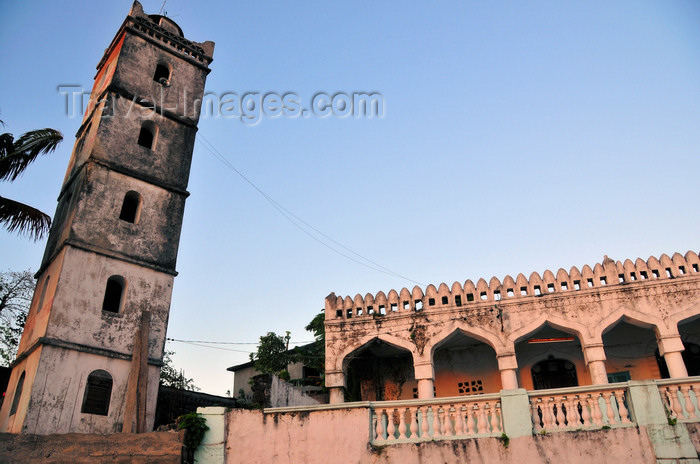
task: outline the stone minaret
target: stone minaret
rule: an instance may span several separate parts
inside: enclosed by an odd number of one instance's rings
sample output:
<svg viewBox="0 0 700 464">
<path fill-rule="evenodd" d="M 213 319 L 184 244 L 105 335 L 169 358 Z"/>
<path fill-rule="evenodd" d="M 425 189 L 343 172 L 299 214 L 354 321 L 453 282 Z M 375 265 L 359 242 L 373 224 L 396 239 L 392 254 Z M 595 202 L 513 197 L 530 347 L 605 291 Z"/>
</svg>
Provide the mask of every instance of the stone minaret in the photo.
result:
<svg viewBox="0 0 700 464">
<path fill-rule="evenodd" d="M 81 125 L 58 201 L 58 205 L 38 277 L 38 282 L 0 415 L 0 431 L 44 434 L 78 432 L 148 431 L 152 430 L 178 248 L 200 105 L 214 47 L 212 42 L 197 43 L 185 39 L 179 26 L 167 17 L 145 14 L 137 1 L 99 63 L 90 101 Z"/>
</svg>

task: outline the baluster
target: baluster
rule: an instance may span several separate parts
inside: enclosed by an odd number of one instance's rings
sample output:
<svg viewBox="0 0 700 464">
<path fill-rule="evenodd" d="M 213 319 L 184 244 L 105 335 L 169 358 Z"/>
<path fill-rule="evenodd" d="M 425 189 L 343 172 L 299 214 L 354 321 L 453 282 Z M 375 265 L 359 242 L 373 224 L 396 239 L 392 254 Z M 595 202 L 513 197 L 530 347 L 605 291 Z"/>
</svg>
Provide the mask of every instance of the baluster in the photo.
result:
<svg viewBox="0 0 700 464">
<path fill-rule="evenodd" d="M 551 430 L 556 428 L 555 418 L 552 409 L 552 398 L 550 397 L 545 404 L 545 398 L 543 398 L 542 414 L 543 412 L 543 428 L 546 430 Z"/>
<path fill-rule="evenodd" d="M 444 434 L 444 430 L 443 426 L 442 415 L 444 415 L 444 410 L 442 406 L 438 406 L 435 411 L 433 421 L 434 437 L 442 437 Z"/>
<path fill-rule="evenodd" d="M 425 408 L 421 408 L 421 437 L 426 438 L 431 437 L 429 432 L 430 428 L 429 419 L 429 411 L 430 407 L 426 406 Z"/>
<path fill-rule="evenodd" d="M 407 409 L 402 408 L 398 410 L 399 414 L 399 429 L 398 427 L 399 433 L 399 439 L 404 439 L 408 437 L 406 435 L 407 427 L 405 420 L 405 416 Z"/>
<path fill-rule="evenodd" d="M 477 430 L 479 434 L 488 433 L 488 427 L 485 412 L 484 403 L 477 403 L 478 410 L 477 417 Z"/>
<path fill-rule="evenodd" d="M 464 414 L 462 410 L 464 405 L 460 404 L 455 407 L 455 436 L 464 436 L 464 423 L 463 418 Z"/>
<path fill-rule="evenodd" d="M 374 417 L 375 415 L 375 427 L 376 439 L 379 440 L 384 440 L 384 433 L 383 416 L 383 412 L 381 411 L 376 411 Z"/>
<path fill-rule="evenodd" d="M 611 400 L 614 396 L 612 391 L 610 391 L 608 396 L 603 393 L 606 409 L 606 414 L 608 419 L 608 423 L 611 425 L 617 423 L 615 412 L 611 404 Z"/>
<path fill-rule="evenodd" d="M 491 417 L 490 418 L 491 431 L 494 433 L 498 431 L 499 429 L 499 420 L 496 414 L 496 405 L 495 402 L 492 409 L 489 405 L 490 413 Z"/>
<path fill-rule="evenodd" d="M 561 407 L 561 411 L 559 411 L 559 428 L 571 427 L 571 398 L 567 395 L 565 395 L 560 398 L 559 403 Z"/>
<path fill-rule="evenodd" d="M 501 434 L 504 430 L 503 423 L 503 418 L 502 413 L 501 404 L 500 402 L 496 404 L 496 409 L 498 417 L 498 428 L 497 432 L 501 432 Z"/>
<path fill-rule="evenodd" d="M 588 407 L 588 403 L 587 394 L 582 397 L 579 395 L 579 403 L 581 407 L 581 417 L 583 421 L 583 425 L 584 427 L 592 425 L 591 420 L 591 415 Z"/>
<path fill-rule="evenodd" d="M 695 407 L 692 402 L 690 395 L 691 385 L 684 385 L 679 388 L 683 396 L 684 404 L 685 408 L 687 412 L 687 418 L 692 419 L 698 418 L 695 411 Z"/>
<path fill-rule="evenodd" d="M 602 413 L 600 408 L 599 399 L 599 393 L 592 393 L 588 399 L 588 402 L 591 407 L 591 410 L 593 418 L 593 423 L 598 426 L 603 425 L 602 420 Z"/>
<path fill-rule="evenodd" d="M 467 426 L 467 435 L 471 435 L 475 434 L 474 413 L 474 405 L 467 405 L 467 411 L 466 409 L 467 416 L 466 420 Z"/>
<path fill-rule="evenodd" d="M 394 422 L 394 416 L 393 414 L 394 410 L 386 410 L 387 409 L 384 410 L 387 415 L 387 440 L 392 440 L 396 439 L 395 434 L 396 430 Z"/>
<path fill-rule="evenodd" d="M 561 404 L 561 397 L 551 397 L 550 399 L 551 411 L 553 419 L 553 428 L 565 428 L 564 417 Z"/>
<path fill-rule="evenodd" d="M 620 418 L 620 423 L 631 423 L 629 417 L 629 413 L 624 403 L 625 399 L 625 390 L 615 390 L 614 393 L 617 407 Z"/>
<path fill-rule="evenodd" d="M 541 420 L 539 414 L 539 407 L 537 401 L 534 397 L 531 401 L 532 416 L 533 426 L 533 431 L 538 434 L 542 429 Z"/>
<path fill-rule="evenodd" d="M 454 430 L 452 424 L 452 405 L 446 405 L 443 420 L 444 430 L 445 436 L 454 436 Z"/>
<path fill-rule="evenodd" d="M 417 438 L 418 434 L 417 410 L 417 408 L 413 407 L 415 408 L 410 408 L 411 421 L 409 431 L 410 429 L 410 438 Z"/>
<path fill-rule="evenodd" d="M 670 395 L 670 402 L 673 413 L 673 417 L 679 417 L 683 418 L 683 411 L 678 398 L 677 392 L 679 387 L 675 386 L 669 386 L 668 390 Z"/>
</svg>

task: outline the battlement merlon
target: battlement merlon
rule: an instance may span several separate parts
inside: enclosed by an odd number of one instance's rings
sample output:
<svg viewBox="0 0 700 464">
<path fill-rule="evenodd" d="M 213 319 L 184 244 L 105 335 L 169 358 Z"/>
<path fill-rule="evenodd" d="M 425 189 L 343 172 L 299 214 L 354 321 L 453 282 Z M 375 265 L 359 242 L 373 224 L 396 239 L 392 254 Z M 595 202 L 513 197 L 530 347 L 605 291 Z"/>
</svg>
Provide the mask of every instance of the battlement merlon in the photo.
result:
<svg viewBox="0 0 700 464">
<path fill-rule="evenodd" d="M 695 275 L 700 277 L 700 258 L 697 252 L 689 251 L 683 256 L 677 252 L 671 257 L 663 253 L 658 259 L 652 256 L 646 261 L 639 258 L 634 262 L 628 259 L 623 262 L 616 262 L 606 256 L 592 268 L 585 264 L 580 271 L 574 266 L 568 272 L 560 268 L 555 275 L 551 270 L 546 270 L 542 276 L 534 271 L 527 279 L 521 272 L 514 280 L 509 274 L 501 281 L 493 276 L 488 283 L 481 277 L 475 286 L 471 280 L 466 280 L 463 285 L 455 281 L 449 289 L 444 282 L 437 288 L 431 283 L 424 292 L 418 285 L 410 291 L 405 287 L 398 292 L 392 289 L 387 296 L 382 290 L 374 295 L 369 293 L 364 296 L 357 294 L 354 298 L 337 296 L 333 292 L 325 298 L 325 317 L 327 321 L 377 315 L 387 315 L 397 312 L 418 311 L 426 309 L 452 308 L 473 305 L 480 303 L 542 296 L 595 288 L 599 289 L 617 285 L 627 285 L 633 282 L 653 281 Z"/>
<path fill-rule="evenodd" d="M 211 41 L 195 42 L 185 38 L 180 27 L 174 21 L 164 16 L 146 14 L 140 2 L 135 0 L 129 14 L 125 19 L 115 37 L 105 51 L 97 66 L 98 73 L 121 38 L 125 29 L 129 29 L 145 39 L 153 42 L 186 60 L 209 71 L 208 67 L 213 60 L 213 54 L 215 43 Z"/>
</svg>

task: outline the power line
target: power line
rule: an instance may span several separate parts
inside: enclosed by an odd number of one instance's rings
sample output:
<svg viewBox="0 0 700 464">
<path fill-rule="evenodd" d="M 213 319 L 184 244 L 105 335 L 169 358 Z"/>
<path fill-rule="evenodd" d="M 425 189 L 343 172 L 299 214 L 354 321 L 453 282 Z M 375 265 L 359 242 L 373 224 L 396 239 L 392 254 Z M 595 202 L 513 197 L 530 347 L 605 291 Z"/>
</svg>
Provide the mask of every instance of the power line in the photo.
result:
<svg viewBox="0 0 700 464">
<path fill-rule="evenodd" d="M 404 276 L 358 253 L 329 236 L 310 224 L 276 201 L 266 193 L 253 182 L 232 164 L 201 134 L 196 135 L 204 143 L 201 145 L 223 164 L 233 171 L 265 198 L 281 215 L 296 227 L 314 240 L 336 253 L 356 263 L 373 270 L 409 281 L 425 287 L 425 284 Z M 327 243 L 315 235 L 311 233 L 308 229 L 312 230 L 327 240 L 367 262 L 363 262 L 350 256 Z M 303 223 L 307 228 L 302 227 Z"/>
<path fill-rule="evenodd" d="M 186 340 L 170 338 L 166 338 L 167 341 L 172 341 L 188 343 L 214 344 L 223 345 L 259 345 L 261 342 L 224 342 L 216 341 L 194 340 Z M 306 344 L 314 342 L 312 341 L 290 341 L 290 343 L 295 344 Z"/>
</svg>

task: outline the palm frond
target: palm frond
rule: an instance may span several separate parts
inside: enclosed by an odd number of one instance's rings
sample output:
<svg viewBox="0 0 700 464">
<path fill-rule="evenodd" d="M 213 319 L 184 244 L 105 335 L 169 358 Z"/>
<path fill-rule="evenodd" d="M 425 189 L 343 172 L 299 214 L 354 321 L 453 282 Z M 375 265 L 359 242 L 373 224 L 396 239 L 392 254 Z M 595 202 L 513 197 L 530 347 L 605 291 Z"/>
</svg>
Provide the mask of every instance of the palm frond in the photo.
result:
<svg viewBox="0 0 700 464">
<path fill-rule="evenodd" d="M 9 180 L 14 181 L 39 155 L 53 152 L 63 139 L 61 132 L 50 128 L 46 128 L 28 132 L 20 136 L 17 140 L 13 142 L 11 150 L 7 150 L 6 145 L 7 141 L 6 136 L 12 137 L 11 134 L 3 134 L 0 137 L 0 146 L 5 147 L 5 153 L 0 152 L 0 180 Z"/>
<path fill-rule="evenodd" d="M 28 235 L 31 239 L 36 240 L 40 239 L 49 231 L 51 223 L 51 217 L 32 207 L 6 198 L 0 197 L 0 223 L 10 232 L 16 232 L 22 235 Z"/>
</svg>

